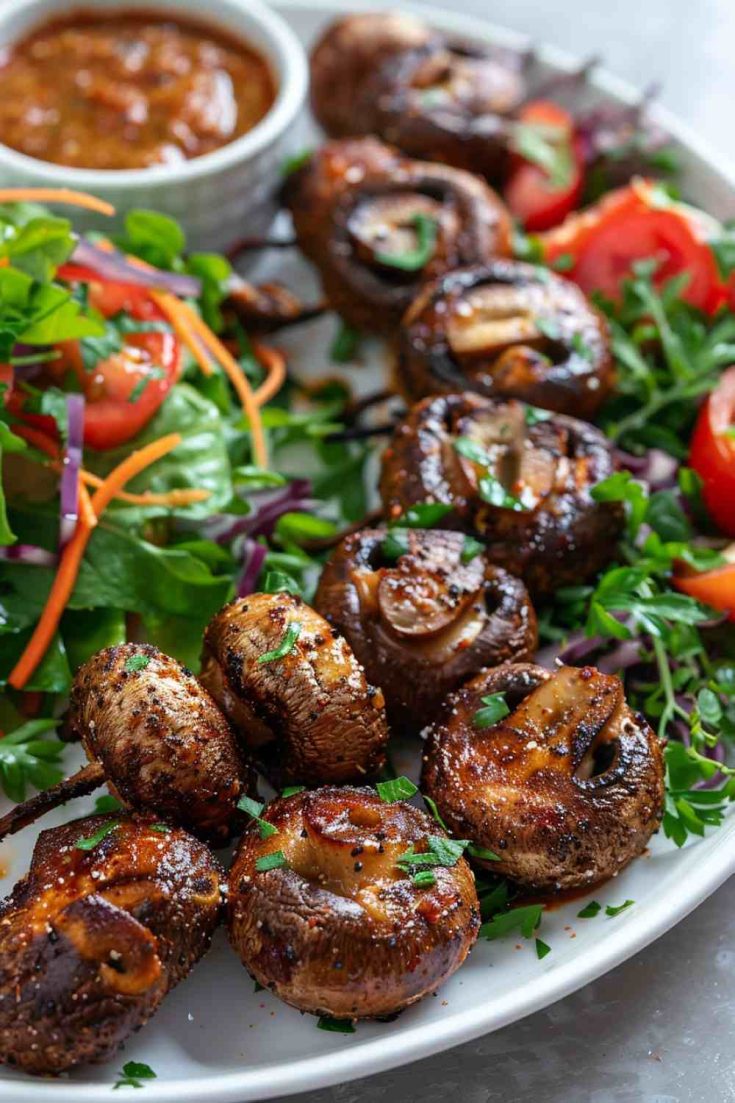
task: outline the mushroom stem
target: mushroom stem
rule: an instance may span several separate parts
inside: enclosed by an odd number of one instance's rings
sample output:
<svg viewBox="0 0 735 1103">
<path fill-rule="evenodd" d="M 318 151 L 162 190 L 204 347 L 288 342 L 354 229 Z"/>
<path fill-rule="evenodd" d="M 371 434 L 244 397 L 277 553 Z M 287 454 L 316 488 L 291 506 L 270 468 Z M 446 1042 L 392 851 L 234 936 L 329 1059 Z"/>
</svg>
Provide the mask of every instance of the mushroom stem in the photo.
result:
<svg viewBox="0 0 735 1103">
<path fill-rule="evenodd" d="M 15 833 L 34 822 L 43 815 L 69 800 L 91 793 L 105 782 L 105 776 L 102 764 L 95 762 L 84 767 L 74 774 L 17 806 L 0 819 L 0 840 Z"/>
</svg>

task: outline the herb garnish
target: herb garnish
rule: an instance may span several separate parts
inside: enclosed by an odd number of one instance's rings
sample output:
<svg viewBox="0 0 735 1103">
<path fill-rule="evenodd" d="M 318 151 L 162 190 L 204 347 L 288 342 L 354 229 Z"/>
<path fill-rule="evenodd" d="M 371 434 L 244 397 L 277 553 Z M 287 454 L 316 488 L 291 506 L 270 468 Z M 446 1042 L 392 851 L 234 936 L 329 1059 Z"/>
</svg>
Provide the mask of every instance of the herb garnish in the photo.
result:
<svg viewBox="0 0 735 1103">
<path fill-rule="evenodd" d="M 256 859 L 255 868 L 258 872 L 265 872 L 279 868 L 288 868 L 288 862 L 283 852 L 279 850 L 261 856 Z"/>
<path fill-rule="evenodd" d="M 567 187 L 571 182 L 574 169 L 574 162 L 571 146 L 565 133 L 561 128 L 537 123 L 515 122 L 511 132 L 511 146 L 518 155 L 541 168 L 547 175 L 550 188 L 555 192 Z"/>
<path fill-rule="evenodd" d="M 413 215 L 411 222 L 415 230 L 417 241 L 416 248 L 402 253 L 376 252 L 375 257 L 376 261 L 383 265 L 411 272 L 418 271 L 424 268 L 433 255 L 436 247 L 438 228 L 438 223 L 436 219 L 421 212 L 417 212 Z"/>
<path fill-rule="evenodd" d="M 614 906 L 610 905 L 606 906 L 605 911 L 606 916 L 610 917 L 614 917 L 634 904 L 633 900 L 628 899 L 622 904 L 618 906 Z"/>
<path fill-rule="evenodd" d="M 418 792 L 417 786 L 405 776 L 401 776 L 394 779 L 376 783 L 376 790 L 379 796 L 384 802 L 389 803 L 409 799 Z"/>
<path fill-rule="evenodd" d="M 259 829 L 261 839 L 265 839 L 279 833 L 276 828 L 260 816 L 265 806 L 265 805 L 247 796 L 242 796 L 236 805 L 238 809 L 247 813 L 257 822 Z"/>
<path fill-rule="evenodd" d="M 539 927 L 543 911 L 543 904 L 532 904 L 511 909 L 505 912 L 498 913 L 480 927 L 479 936 L 493 941 L 507 934 L 517 930 L 526 938 L 532 938 L 535 930 Z"/>
<path fill-rule="evenodd" d="M 105 838 L 121 826 L 121 820 L 113 820 L 102 825 L 98 830 L 88 837 L 79 837 L 74 844 L 75 848 L 85 851 L 89 851 L 93 849 Z"/>
<path fill-rule="evenodd" d="M 596 917 L 602 909 L 602 905 L 596 901 L 592 901 L 588 904 L 577 913 L 577 918 L 587 919 Z"/>
<path fill-rule="evenodd" d="M 283 789 L 280 794 L 281 798 L 286 798 L 300 793 L 305 791 L 305 786 L 291 786 Z"/>
<path fill-rule="evenodd" d="M 151 656 L 140 653 L 134 653 L 125 660 L 123 667 L 124 673 L 137 673 L 147 668 L 151 661 Z"/>
<path fill-rule="evenodd" d="M 540 960 L 544 958 L 547 954 L 551 952 L 551 947 L 539 938 L 535 938 L 535 946 L 537 957 Z"/>
<path fill-rule="evenodd" d="M 140 1088 L 144 1087 L 140 1081 L 154 1079 L 158 1076 L 149 1065 L 142 1062 L 130 1061 L 125 1063 L 121 1072 L 117 1074 L 119 1078 L 113 1086 L 113 1090 L 123 1087 Z"/>
<path fill-rule="evenodd" d="M 353 1021 L 349 1020 L 337 1019 L 327 1015 L 321 1015 L 317 1022 L 317 1028 L 326 1031 L 348 1034 L 355 1033 L 356 1029 Z"/>
<path fill-rule="evenodd" d="M 473 725 L 481 730 L 490 727 L 511 713 L 506 701 L 504 693 L 498 693 L 482 696 L 481 700 L 484 707 L 475 712 L 473 718 Z"/>
<path fill-rule="evenodd" d="M 276 648 L 265 653 L 258 657 L 257 663 L 263 664 L 281 660 L 293 650 L 302 630 L 302 626 L 300 622 L 296 621 L 292 621 L 288 626 L 280 643 Z"/>
<path fill-rule="evenodd" d="M 339 327 L 330 349 L 330 358 L 333 363 L 342 364 L 350 362 L 354 360 L 358 352 L 361 340 L 361 333 L 340 319 Z"/>
<path fill-rule="evenodd" d="M 522 511 L 526 508 L 522 501 L 508 491 L 494 473 L 489 470 L 493 462 L 491 457 L 485 449 L 475 441 L 468 437 L 458 437 L 454 442 L 454 448 L 458 453 L 484 469 L 484 474 L 479 478 L 478 487 L 480 497 L 491 505 L 516 511 Z"/>
<path fill-rule="evenodd" d="M 45 734 L 56 729 L 58 721 L 50 718 L 40 718 L 26 722 L 0 739 L 0 782 L 6 795 L 15 802 L 22 802 L 25 798 L 28 783 L 40 790 L 45 789 L 61 780 L 63 772 L 57 764 L 65 749 L 65 744 L 59 740 L 40 738 Z"/>
<path fill-rule="evenodd" d="M 460 559 L 463 564 L 467 564 L 479 555 L 485 551 L 485 545 L 473 537 L 466 535 L 464 537 L 462 550 L 460 554 Z"/>
<path fill-rule="evenodd" d="M 422 868 L 442 866 L 447 867 L 455 865 L 463 855 L 465 849 L 469 844 L 469 840 L 458 840 L 431 835 L 427 839 L 427 845 L 428 849 L 424 852 L 416 852 L 412 846 L 408 851 L 396 858 L 396 863 L 401 868 L 407 871 L 414 871 Z"/>
</svg>

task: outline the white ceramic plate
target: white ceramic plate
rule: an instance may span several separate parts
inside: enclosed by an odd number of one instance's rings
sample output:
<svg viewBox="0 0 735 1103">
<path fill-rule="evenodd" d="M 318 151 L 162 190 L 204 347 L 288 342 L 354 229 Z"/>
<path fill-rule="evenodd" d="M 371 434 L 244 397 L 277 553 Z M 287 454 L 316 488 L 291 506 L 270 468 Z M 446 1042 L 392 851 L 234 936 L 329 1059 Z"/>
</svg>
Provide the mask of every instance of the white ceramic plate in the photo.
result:
<svg viewBox="0 0 735 1103">
<path fill-rule="evenodd" d="M 121 1102 L 121 1094 L 111 1095 L 117 1071 L 127 1059 L 147 1062 L 158 1074 L 139 1095 L 142 1103 L 241 1103 L 315 1088 L 373 1073 L 429 1055 L 512 1022 L 554 1002 L 629 958 L 688 914 L 735 871 L 735 820 L 679 851 L 659 836 L 649 852 L 593 896 L 603 904 L 636 903 L 616 918 L 576 919 L 582 904 L 578 901 L 545 915 L 541 934 L 553 951 L 538 962 L 532 942 L 479 942 L 467 963 L 437 995 L 408 1010 L 393 1024 L 361 1024 L 353 1036 L 321 1032 L 313 1019 L 288 1008 L 267 993 L 254 994 L 252 982 L 229 949 L 221 932 L 210 955 L 166 1001 L 152 1022 L 131 1041 L 112 1064 L 83 1070 L 58 1081 L 39 1081 L 11 1071 L 0 1071 L 0 1100 L 64 1103 Z M 716 216 L 732 211 L 735 177 L 677 123 L 662 114 L 661 120 L 681 143 L 686 165 L 685 190 Z M 329 369 L 325 352 L 334 322 L 326 318 L 288 337 L 295 371 L 319 373 Z M 278 5 L 306 43 L 323 23 L 354 5 L 334 0 L 316 3 L 286 0 Z M 423 13 L 437 25 L 475 38 L 523 45 L 522 39 L 483 22 L 433 10 Z M 26 870 L 35 834 L 30 830 L 2 845 L 0 856 L 5 875 L 0 887 L 3 892 Z M 595 80 L 596 89 L 615 99 L 634 100 L 634 90 L 602 73 Z M 46 828 L 92 809 L 92 799 L 72 803 L 42 822 Z M 280 257 L 278 272 L 302 288 L 308 276 L 297 260 L 288 261 L 286 274 Z M 360 389 L 373 386 L 381 365 L 377 350 L 372 371 L 363 367 L 356 375 Z M 557 51 L 544 50 L 541 57 L 552 68 L 573 68 L 573 60 Z M 413 773 L 413 761 L 399 754 L 397 765 L 402 772 Z M 304 142 L 313 142 L 309 123 L 304 120 Z"/>
</svg>

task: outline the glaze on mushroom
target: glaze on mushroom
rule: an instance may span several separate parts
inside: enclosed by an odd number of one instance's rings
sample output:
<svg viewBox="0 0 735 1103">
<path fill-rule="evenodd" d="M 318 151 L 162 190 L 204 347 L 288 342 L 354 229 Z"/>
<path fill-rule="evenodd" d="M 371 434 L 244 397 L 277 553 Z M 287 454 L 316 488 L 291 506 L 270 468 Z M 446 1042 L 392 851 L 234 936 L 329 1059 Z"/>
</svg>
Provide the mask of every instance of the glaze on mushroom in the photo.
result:
<svg viewBox="0 0 735 1103">
<path fill-rule="evenodd" d="M 449 531 L 365 529 L 345 538 L 325 565 L 315 597 L 315 607 L 344 634 L 371 681 L 383 687 L 390 727 L 416 733 L 434 718 L 445 695 L 483 667 L 532 657 L 537 645 L 536 618 L 523 583 L 472 550 L 463 533 Z"/>
<path fill-rule="evenodd" d="M 106 782 L 117 798 L 131 811 L 151 812 L 215 845 L 225 845 L 243 823 L 236 806 L 241 795 L 255 792 L 255 774 L 244 759 L 226 718 L 190 671 L 151 645 L 128 643 L 99 651 L 80 668 L 73 682 L 66 722 L 66 738 L 80 740 L 90 764 L 71 777 L 12 809 L 0 822 L 0 838 L 17 831 L 60 803 L 95 789 Z"/>
<path fill-rule="evenodd" d="M 411 402 L 432 394 L 471 390 L 489 396 L 520 398 L 536 406 L 591 420 L 611 393 L 614 376 L 609 333 L 605 319 L 575 284 L 536 266 L 500 259 L 485 265 L 444 274 L 423 289 L 409 309 L 401 325 L 397 377 L 398 385 Z"/>
<path fill-rule="evenodd" d="M 611 444 L 596 427 L 563 415 L 540 412 L 516 400 L 489 399 L 469 392 L 424 399 L 412 408 L 396 429 L 382 460 L 380 491 L 387 518 L 395 520 L 417 503 L 440 502 L 453 507 L 441 525 L 475 535 L 485 543 L 489 560 L 523 579 L 533 597 L 547 595 L 560 586 L 575 584 L 594 576 L 613 556 L 624 516 L 618 503 L 596 502 L 591 495 L 593 487 L 614 472 Z"/>
<path fill-rule="evenodd" d="M 463 857 L 453 865 L 430 867 L 436 883 L 421 887 L 397 860 L 408 851 L 426 852 L 431 837 L 445 836 L 429 816 L 404 802 L 384 803 L 371 788 L 324 788 L 275 800 L 262 814 L 278 831 L 263 841 L 255 824 L 243 836 L 229 874 L 228 926 L 231 943 L 253 977 L 289 1004 L 304 1011 L 351 1019 L 390 1016 L 435 990 L 463 963 L 479 929 L 479 907 L 472 874 Z M 278 851 L 286 863 L 261 871 L 257 864 L 270 864 Z"/>
<path fill-rule="evenodd" d="M 35 1074 L 58 1074 L 78 1065 L 112 1058 L 124 1040 L 146 1023 L 168 993 L 206 952 L 220 915 L 222 871 L 205 846 L 182 831 L 145 819 L 91 816 L 40 833 L 28 872 L 0 906 L 0 1061 Z"/>
<path fill-rule="evenodd" d="M 469 174 L 441 165 L 410 161 L 372 139 L 330 142 L 287 182 L 285 193 L 301 248 L 318 267 L 328 302 L 345 320 L 359 329 L 386 334 L 394 332 L 423 281 L 462 265 L 479 263 L 510 252 L 510 219 L 500 200 L 483 182 Z"/>
<path fill-rule="evenodd" d="M 388 736 L 382 691 L 370 686 L 348 643 L 322 617 L 302 601 L 288 593 L 258 593 L 226 605 L 211 621 L 205 633 L 201 680 L 233 724 L 245 747 L 258 759 L 267 775 L 279 783 L 340 784 L 372 776 L 383 767 Z"/>
<path fill-rule="evenodd" d="M 590 667 L 562 667 L 553 673 L 529 664 L 508 664 L 480 674 L 448 699 L 444 717 L 430 734 L 424 761 L 422 789 L 434 799 L 449 830 L 498 855 L 502 861 L 490 863 L 492 870 L 532 889 L 559 890 L 589 885 L 615 875 L 645 849 L 663 814 L 664 770 L 661 744 L 644 718 L 627 707 L 621 680 Z M 483 706 L 482 697 L 501 693 L 511 713 L 488 728 L 478 727 L 476 715 Z"/>
</svg>

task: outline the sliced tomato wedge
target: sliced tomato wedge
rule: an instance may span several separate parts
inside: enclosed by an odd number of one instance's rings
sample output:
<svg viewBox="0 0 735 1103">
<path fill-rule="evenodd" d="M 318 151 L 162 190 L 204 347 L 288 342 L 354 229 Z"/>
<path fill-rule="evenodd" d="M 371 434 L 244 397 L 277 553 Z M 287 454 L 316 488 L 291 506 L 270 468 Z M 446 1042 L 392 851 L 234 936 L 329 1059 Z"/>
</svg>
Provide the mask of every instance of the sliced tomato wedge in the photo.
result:
<svg viewBox="0 0 735 1103">
<path fill-rule="evenodd" d="M 658 260 L 655 282 L 659 284 L 684 272 L 688 273 L 689 280 L 681 296 L 696 307 L 710 314 L 715 313 L 727 300 L 727 291 L 722 282 L 714 255 L 708 243 L 713 235 L 713 224 L 706 215 L 683 204 L 661 199 L 661 192 L 652 181 L 640 179 L 611 193 L 586 211 L 571 215 L 559 226 L 541 235 L 544 260 L 553 267 L 564 257 L 564 272 L 588 293 L 598 291 L 614 300 L 619 299 L 623 281 L 632 275 L 634 262 L 651 258 Z"/>
<path fill-rule="evenodd" d="M 515 153 L 511 160 L 509 177 L 504 190 L 504 197 L 509 208 L 527 231 L 534 232 L 546 230 L 559 224 L 579 204 L 584 181 L 584 161 L 581 142 L 576 136 L 573 116 L 557 104 L 543 99 L 527 104 L 519 114 L 518 121 L 525 126 L 536 128 L 548 146 L 556 150 L 563 168 L 563 182 L 555 182 L 550 172 L 540 164 Z"/>
<path fill-rule="evenodd" d="M 695 426 L 690 448 L 690 464 L 702 480 L 702 495 L 708 511 L 716 525 L 727 535 L 735 538 L 735 367 L 730 367 L 723 375 L 717 387 L 707 398 L 702 406 Z"/>
<path fill-rule="evenodd" d="M 735 562 L 703 573 L 675 575 L 672 581 L 674 586 L 682 592 L 717 610 L 728 613 L 730 621 L 735 621 Z"/>
<path fill-rule="evenodd" d="M 109 318 L 121 313 L 125 313 L 138 320 L 162 320 L 164 315 L 151 297 L 147 288 L 133 284 L 101 281 L 95 272 L 82 266 L 69 263 L 59 268 L 58 277 L 67 282 L 82 282 L 88 286 L 90 306 Z"/>
<path fill-rule="evenodd" d="M 86 399 L 84 425 L 84 444 L 98 450 L 115 448 L 136 436 L 151 419 L 181 374 L 181 344 L 172 333 L 157 330 L 125 333 L 121 348 L 89 368 L 83 363 L 79 342 L 65 342 L 59 346 L 62 356 L 46 366 L 41 384 L 68 385 L 70 373 Z M 145 289 L 132 285 L 102 283 L 92 277 L 89 283 L 89 302 L 108 318 L 123 312 L 138 321 L 156 321 L 164 317 Z M 52 435 L 56 435 L 56 425 L 52 417 L 28 412 L 27 394 L 15 387 L 6 396 L 6 407 L 28 423 Z M 73 266 L 65 266 L 64 279 L 81 278 L 83 270 L 76 271 Z"/>
</svg>

